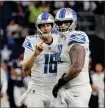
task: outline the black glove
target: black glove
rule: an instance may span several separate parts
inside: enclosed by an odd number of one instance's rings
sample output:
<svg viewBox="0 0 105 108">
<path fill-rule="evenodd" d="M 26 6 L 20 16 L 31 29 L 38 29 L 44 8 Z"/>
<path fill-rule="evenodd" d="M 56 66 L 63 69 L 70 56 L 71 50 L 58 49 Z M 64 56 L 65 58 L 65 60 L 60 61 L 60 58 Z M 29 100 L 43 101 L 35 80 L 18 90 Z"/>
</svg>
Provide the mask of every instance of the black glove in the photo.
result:
<svg viewBox="0 0 105 108">
<path fill-rule="evenodd" d="M 58 90 L 64 85 L 68 82 L 63 79 L 63 78 L 66 73 L 64 73 L 60 79 L 59 78 L 58 82 L 54 87 L 52 93 L 55 98 L 57 97 Z"/>
</svg>

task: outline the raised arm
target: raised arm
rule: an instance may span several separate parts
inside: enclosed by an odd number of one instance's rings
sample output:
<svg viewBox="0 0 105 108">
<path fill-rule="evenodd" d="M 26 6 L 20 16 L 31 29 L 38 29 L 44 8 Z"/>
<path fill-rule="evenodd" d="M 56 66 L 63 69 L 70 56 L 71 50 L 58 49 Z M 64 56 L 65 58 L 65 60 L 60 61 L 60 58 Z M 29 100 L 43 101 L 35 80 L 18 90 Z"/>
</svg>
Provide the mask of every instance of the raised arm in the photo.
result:
<svg viewBox="0 0 105 108">
<path fill-rule="evenodd" d="M 27 72 L 30 71 L 34 64 L 35 60 L 37 56 L 38 55 L 34 55 L 34 53 L 30 58 L 29 60 L 25 61 L 22 65 L 22 70 L 23 72 Z"/>
<path fill-rule="evenodd" d="M 24 73 L 26 70 L 26 72 L 30 71 L 34 64 L 37 56 L 43 51 L 42 43 L 38 46 L 36 46 L 35 50 L 32 56 L 26 61 L 22 64 L 22 69 Z"/>
</svg>

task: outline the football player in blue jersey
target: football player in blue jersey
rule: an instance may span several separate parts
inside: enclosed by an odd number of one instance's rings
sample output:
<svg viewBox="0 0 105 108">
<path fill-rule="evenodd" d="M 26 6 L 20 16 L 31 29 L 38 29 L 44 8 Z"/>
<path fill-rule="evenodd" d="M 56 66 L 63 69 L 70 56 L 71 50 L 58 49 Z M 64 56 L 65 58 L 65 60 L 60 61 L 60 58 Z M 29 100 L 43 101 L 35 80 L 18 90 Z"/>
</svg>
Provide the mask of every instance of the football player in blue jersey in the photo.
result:
<svg viewBox="0 0 105 108">
<path fill-rule="evenodd" d="M 57 82 L 56 78 L 57 72 L 57 61 L 56 57 L 57 49 L 57 34 L 53 33 L 52 32 L 54 24 L 54 19 L 52 15 L 47 12 L 43 12 L 38 16 L 35 26 L 36 24 L 37 31 L 37 35 L 29 36 L 27 36 L 23 44 L 24 49 L 25 48 L 23 66 L 23 71 L 26 72 L 31 70 L 31 80 L 29 83 L 28 89 L 23 95 L 20 99 L 20 101 L 25 101 L 28 108 L 29 107 L 37 107 L 35 108 L 42 107 L 50 107 L 50 104 L 53 99 L 52 91 L 53 87 Z"/>
<path fill-rule="evenodd" d="M 88 68 L 89 58 L 90 51 L 89 50 L 89 41 L 88 37 L 86 33 L 82 31 L 78 31 L 76 30 L 77 22 L 77 15 L 75 11 L 70 8 L 62 8 L 56 13 L 55 20 L 56 27 L 60 35 L 59 38 L 58 42 L 61 46 L 62 44 L 62 50 L 60 54 L 60 60 L 61 60 L 58 65 L 58 73 L 57 71 L 58 82 L 54 87 L 52 92 L 54 97 L 55 97 L 55 103 L 51 106 L 56 107 L 68 107 L 72 108 L 77 107 L 75 108 L 84 107 L 88 107 L 89 100 L 91 95 L 91 88 L 89 78 Z"/>
</svg>

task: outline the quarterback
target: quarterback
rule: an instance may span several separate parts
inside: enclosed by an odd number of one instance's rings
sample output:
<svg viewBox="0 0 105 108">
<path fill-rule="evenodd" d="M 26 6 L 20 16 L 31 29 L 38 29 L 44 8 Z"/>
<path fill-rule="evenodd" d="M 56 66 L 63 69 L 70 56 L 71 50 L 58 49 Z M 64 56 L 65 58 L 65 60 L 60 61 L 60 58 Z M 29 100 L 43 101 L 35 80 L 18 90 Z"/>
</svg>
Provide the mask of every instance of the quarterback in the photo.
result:
<svg viewBox="0 0 105 108">
<path fill-rule="evenodd" d="M 38 17 L 35 26 L 36 24 L 37 31 L 37 35 L 29 36 L 27 36 L 23 44 L 23 46 L 25 49 L 24 55 L 23 70 L 25 72 L 27 72 L 31 70 L 31 81 L 29 82 L 29 86 L 27 91 L 26 93 L 27 95 L 25 99 L 23 100 L 27 102 L 27 107 L 50 107 L 50 104 L 53 98 L 52 92 L 53 86 L 57 83 L 56 79 L 57 71 L 57 60 L 56 56 L 57 50 L 57 34 L 52 33 L 52 31 L 54 24 L 54 19 L 52 15 L 47 12 L 43 12 L 45 13 L 41 13 Z"/>
<path fill-rule="evenodd" d="M 58 82 L 54 87 L 52 92 L 55 99 L 56 100 L 54 105 L 51 106 L 55 107 L 68 107 L 72 108 L 77 107 L 75 108 L 84 107 L 88 107 L 89 100 L 91 95 L 91 88 L 90 84 L 88 71 L 89 55 L 90 54 L 89 47 L 89 41 L 88 37 L 85 32 L 81 31 L 76 31 L 77 20 L 77 16 L 75 11 L 69 8 L 61 8 L 57 13 L 55 17 L 55 21 L 56 27 L 59 32 L 60 36 L 58 40 L 58 43 L 61 44 L 62 52 L 61 50 L 60 56 L 60 60 L 58 66 L 58 71 L 57 75 L 58 79 Z"/>
</svg>

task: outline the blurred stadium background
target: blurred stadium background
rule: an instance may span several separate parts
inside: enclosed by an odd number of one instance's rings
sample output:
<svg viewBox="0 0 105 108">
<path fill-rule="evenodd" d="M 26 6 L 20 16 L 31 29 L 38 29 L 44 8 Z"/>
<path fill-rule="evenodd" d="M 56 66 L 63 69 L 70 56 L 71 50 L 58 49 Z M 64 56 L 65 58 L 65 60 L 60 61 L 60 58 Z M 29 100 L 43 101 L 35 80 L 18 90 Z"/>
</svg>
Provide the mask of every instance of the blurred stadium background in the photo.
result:
<svg viewBox="0 0 105 108">
<path fill-rule="evenodd" d="M 25 107 L 24 105 L 20 105 L 17 101 L 17 98 L 25 91 L 27 87 L 27 83 L 30 78 L 29 76 L 25 75 L 22 74 L 20 64 L 23 58 L 24 48 L 23 50 L 22 44 L 26 36 L 36 34 L 35 21 L 40 13 L 44 11 L 50 12 L 54 17 L 57 10 L 63 7 L 69 7 L 73 9 L 77 12 L 78 16 L 78 29 L 84 31 L 88 34 L 90 41 L 90 49 L 91 53 L 90 57 L 89 70 L 90 77 L 93 90 L 89 105 L 90 108 L 96 108 L 101 107 L 102 101 L 104 102 L 103 98 L 104 94 L 104 92 L 101 95 L 98 94 L 101 87 L 104 91 L 104 83 L 103 77 L 100 77 L 100 73 L 102 76 L 104 72 L 104 48 L 105 48 L 104 44 L 105 38 L 104 40 L 105 30 L 105 15 L 104 17 L 105 11 L 105 2 L 100 0 L 101 1 L 85 1 L 35 1 L 0 1 L 0 39 L 1 43 L 0 41 L 1 54 L 0 52 L 1 58 L 1 68 L 2 72 L 6 74 L 7 85 L 1 82 L 0 87 L 1 92 L 0 93 L 1 106 L 4 106 L 8 103 L 5 101 L 3 101 L 3 96 L 9 103 L 9 107 L 15 108 L 20 108 L 20 106 Z M 96 73 L 98 77 L 96 82 L 93 77 Z M 2 90 L 4 86 L 4 91 L 2 91 Z M 2 79 L 2 75 L 1 73 L 1 77 Z M 97 84 L 98 81 L 99 84 Z"/>
</svg>

